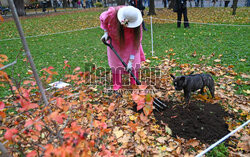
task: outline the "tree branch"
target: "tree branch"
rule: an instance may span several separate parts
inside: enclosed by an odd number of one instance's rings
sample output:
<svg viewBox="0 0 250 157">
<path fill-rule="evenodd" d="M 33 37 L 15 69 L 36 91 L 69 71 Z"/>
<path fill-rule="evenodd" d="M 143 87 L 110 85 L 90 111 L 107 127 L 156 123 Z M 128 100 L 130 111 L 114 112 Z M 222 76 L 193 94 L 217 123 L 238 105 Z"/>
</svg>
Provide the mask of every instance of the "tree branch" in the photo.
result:
<svg viewBox="0 0 250 157">
<path fill-rule="evenodd" d="M 0 157 L 11 157 L 11 156 L 8 151 L 0 141 L 0 153 L 1 151 Z"/>
</svg>

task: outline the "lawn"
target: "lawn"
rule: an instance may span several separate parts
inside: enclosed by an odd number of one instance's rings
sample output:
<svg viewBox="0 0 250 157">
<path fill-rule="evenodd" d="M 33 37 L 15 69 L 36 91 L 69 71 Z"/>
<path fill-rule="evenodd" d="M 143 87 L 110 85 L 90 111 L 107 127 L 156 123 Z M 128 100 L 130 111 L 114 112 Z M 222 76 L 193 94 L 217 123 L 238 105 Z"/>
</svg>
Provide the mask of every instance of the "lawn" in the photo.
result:
<svg viewBox="0 0 250 157">
<path fill-rule="evenodd" d="M 30 81 L 26 81 L 20 89 L 22 96 L 2 98 L 0 102 L 0 121 L 1 125 L 0 134 L 0 143 L 6 142 L 6 147 L 13 152 L 13 156 L 43 154 L 51 155 L 51 152 L 58 156 L 65 154 L 97 155 L 118 155 L 135 156 L 139 154 L 165 156 L 194 156 L 249 119 L 249 49 L 250 29 L 248 20 L 249 14 L 249 8 L 238 8 L 236 17 L 231 15 L 231 8 L 189 8 L 188 12 L 191 29 L 176 28 L 175 18 L 176 14 L 167 9 L 156 9 L 157 16 L 153 16 L 154 57 L 152 55 L 151 48 L 150 17 L 144 17 L 148 31 L 144 31 L 142 44 L 147 60 L 141 65 L 147 68 L 152 66 L 161 70 L 161 77 L 153 80 L 155 86 L 148 86 L 149 89 L 157 89 L 152 96 L 160 98 L 168 107 L 160 113 L 156 112 L 149 114 L 152 110 L 151 95 L 138 95 L 124 94 L 122 98 L 113 94 L 109 95 L 100 90 L 102 86 L 86 85 L 83 79 L 89 80 L 89 73 L 73 73 L 85 68 L 87 63 L 96 64 L 97 67 L 108 67 L 106 51 L 106 46 L 99 40 L 103 33 L 99 27 L 100 23 L 98 18 L 101 12 L 106 9 L 90 9 L 48 14 L 41 16 L 22 17 L 21 20 L 30 50 L 40 76 L 43 68 L 53 67 L 58 73 L 52 81 L 65 80 L 65 74 L 70 73 L 67 80 L 73 84 L 73 88 L 68 88 L 57 91 L 51 90 L 46 93 L 50 103 L 47 107 L 44 107 L 39 94 L 33 92 L 34 87 Z M 8 61 L 1 63 L 5 65 L 12 62 L 18 57 L 16 65 L 5 70 L 8 75 L 21 82 L 30 77 L 30 67 L 25 56 L 24 51 L 13 21 L 8 18 L 4 23 L 0 23 L 0 54 L 8 56 Z M 207 93 L 203 95 L 192 94 L 192 102 L 186 106 L 183 102 L 183 92 L 174 90 L 170 73 L 178 75 L 193 72 L 210 72 L 215 80 L 215 98 L 211 99 Z M 235 156 L 237 154 L 249 152 L 247 145 L 249 137 L 247 129 L 243 129 L 208 154 L 208 156 L 225 155 Z M 134 102 L 145 105 L 142 112 L 135 112 Z M 11 94 L 6 88 L 0 87 L 0 98 Z M 66 60 L 71 67 L 64 69 Z M 14 133 L 17 141 L 13 141 Z M 147 76 L 148 72 L 142 75 Z"/>
<path fill-rule="evenodd" d="M 97 66 L 108 67 L 105 47 L 100 40 L 103 32 L 99 27 L 99 15 L 105 9 L 92 9 L 85 11 L 74 11 L 67 13 L 50 14 L 34 18 L 25 17 L 20 19 L 27 38 L 29 47 L 38 71 L 52 65 L 59 74 L 55 80 L 61 79 L 64 73 L 63 66 L 66 59 L 73 68 L 78 66 L 84 69 L 84 63 L 89 62 L 96 64 Z M 249 73 L 249 27 L 243 26 L 208 25 L 191 23 L 191 29 L 176 28 L 176 23 L 172 21 L 167 21 L 163 19 L 170 19 L 174 20 L 176 15 L 168 9 L 159 9 L 153 19 L 154 56 L 164 59 L 166 56 L 166 51 L 173 50 L 174 56 L 178 63 L 185 63 L 211 65 L 212 66 L 219 63 L 226 66 L 233 65 L 236 72 Z M 24 60 L 22 45 L 20 39 L 14 39 L 19 37 L 13 21 L 10 19 L 1 24 L 0 39 L 1 48 L 0 53 L 7 55 L 9 59 L 9 63 L 15 60 L 16 57 L 19 53 L 18 63 L 14 67 L 15 76 L 18 72 L 24 78 L 29 68 L 23 61 Z M 248 8 L 239 8 L 236 17 L 232 16 L 229 9 L 209 8 L 200 9 L 196 8 L 189 9 L 189 18 L 191 22 L 202 22 L 231 24 L 248 25 L 246 21 Z M 143 39 L 142 44 L 147 58 L 151 57 L 151 32 L 146 30 L 143 35 Z M 215 59 L 219 57 L 220 60 L 216 62 L 205 59 L 213 54 Z M 150 20 L 146 15 L 145 20 L 147 24 L 147 28 L 150 30 Z M 153 66 L 159 64 L 159 59 L 149 63 Z M 10 68 L 5 71 L 12 76 L 13 70 Z M 196 57 L 191 56 L 196 52 Z M 93 28 L 89 29 L 83 30 L 86 28 Z M 70 31 L 65 33 L 60 32 Z M 209 16 L 202 16 L 206 14 Z"/>
</svg>

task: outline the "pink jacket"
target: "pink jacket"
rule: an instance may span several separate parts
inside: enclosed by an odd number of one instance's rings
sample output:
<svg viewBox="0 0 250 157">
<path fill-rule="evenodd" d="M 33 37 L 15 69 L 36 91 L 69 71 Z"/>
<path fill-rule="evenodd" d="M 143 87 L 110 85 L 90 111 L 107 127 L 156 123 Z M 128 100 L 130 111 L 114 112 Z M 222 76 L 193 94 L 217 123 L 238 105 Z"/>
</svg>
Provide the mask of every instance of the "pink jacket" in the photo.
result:
<svg viewBox="0 0 250 157">
<path fill-rule="evenodd" d="M 131 28 L 124 28 L 125 44 L 124 48 L 120 48 L 119 44 L 119 40 L 117 36 L 118 25 L 117 14 L 117 10 L 124 6 L 120 6 L 116 7 L 111 7 L 100 15 L 100 20 L 101 24 L 100 27 L 108 32 L 108 34 L 111 38 L 112 40 L 112 44 L 114 48 L 121 57 L 125 63 L 128 63 L 131 54 L 135 56 L 133 64 L 133 69 L 134 67 L 137 71 L 140 67 L 140 62 L 145 61 L 145 57 L 141 43 L 142 37 L 142 33 L 143 33 L 142 28 L 141 26 L 141 31 L 140 44 L 138 48 L 135 48 L 133 40 L 134 36 L 133 31 Z M 107 51 L 109 65 L 112 70 L 113 73 L 124 73 L 124 66 L 122 64 L 118 58 L 110 48 L 108 46 Z M 113 70 L 118 68 L 123 70 L 115 71 Z"/>
</svg>

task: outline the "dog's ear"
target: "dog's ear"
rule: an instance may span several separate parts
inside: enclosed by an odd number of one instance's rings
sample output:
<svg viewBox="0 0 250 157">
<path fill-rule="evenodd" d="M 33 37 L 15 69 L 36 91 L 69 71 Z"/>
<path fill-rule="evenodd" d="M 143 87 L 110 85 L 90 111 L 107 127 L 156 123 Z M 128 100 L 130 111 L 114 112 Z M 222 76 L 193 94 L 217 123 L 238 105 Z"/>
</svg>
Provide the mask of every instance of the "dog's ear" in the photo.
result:
<svg viewBox="0 0 250 157">
<path fill-rule="evenodd" d="M 183 86 L 186 86 L 187 80 L 185 76 L 181 76 L 180 80 L 181 80 Z"/>
<path fill-rule="evenodd" d="M 185 76 L 181 76 L 180 79 L 180 80 L 184 82 L 185 80 Z"/>
<path fill-rule="evenodd" d="M 181 76 L 180 80 L 183 82 L 183 86 L 186 86 L 187 82 L 187 80 L 185 76 Z"/>
<path fill-rule="evenodd" d="M 175 78 L 175 76 L 171 74 L 170 75 L 174 80 Z"/>
</svg>

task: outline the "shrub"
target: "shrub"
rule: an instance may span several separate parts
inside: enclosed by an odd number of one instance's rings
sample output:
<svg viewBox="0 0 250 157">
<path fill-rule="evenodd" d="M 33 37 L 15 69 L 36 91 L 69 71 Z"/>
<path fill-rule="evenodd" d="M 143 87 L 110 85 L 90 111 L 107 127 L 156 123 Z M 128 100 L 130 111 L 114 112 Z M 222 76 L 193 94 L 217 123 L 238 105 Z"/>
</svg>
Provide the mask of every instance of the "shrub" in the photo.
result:
<svg viewBox="0 0 250 157">
<path fill-rule="evenodd" d="M 103 7 L 103 4 L 100 2 L 96 2 L 95 5 L 97 7 Z"/>
</svg>

